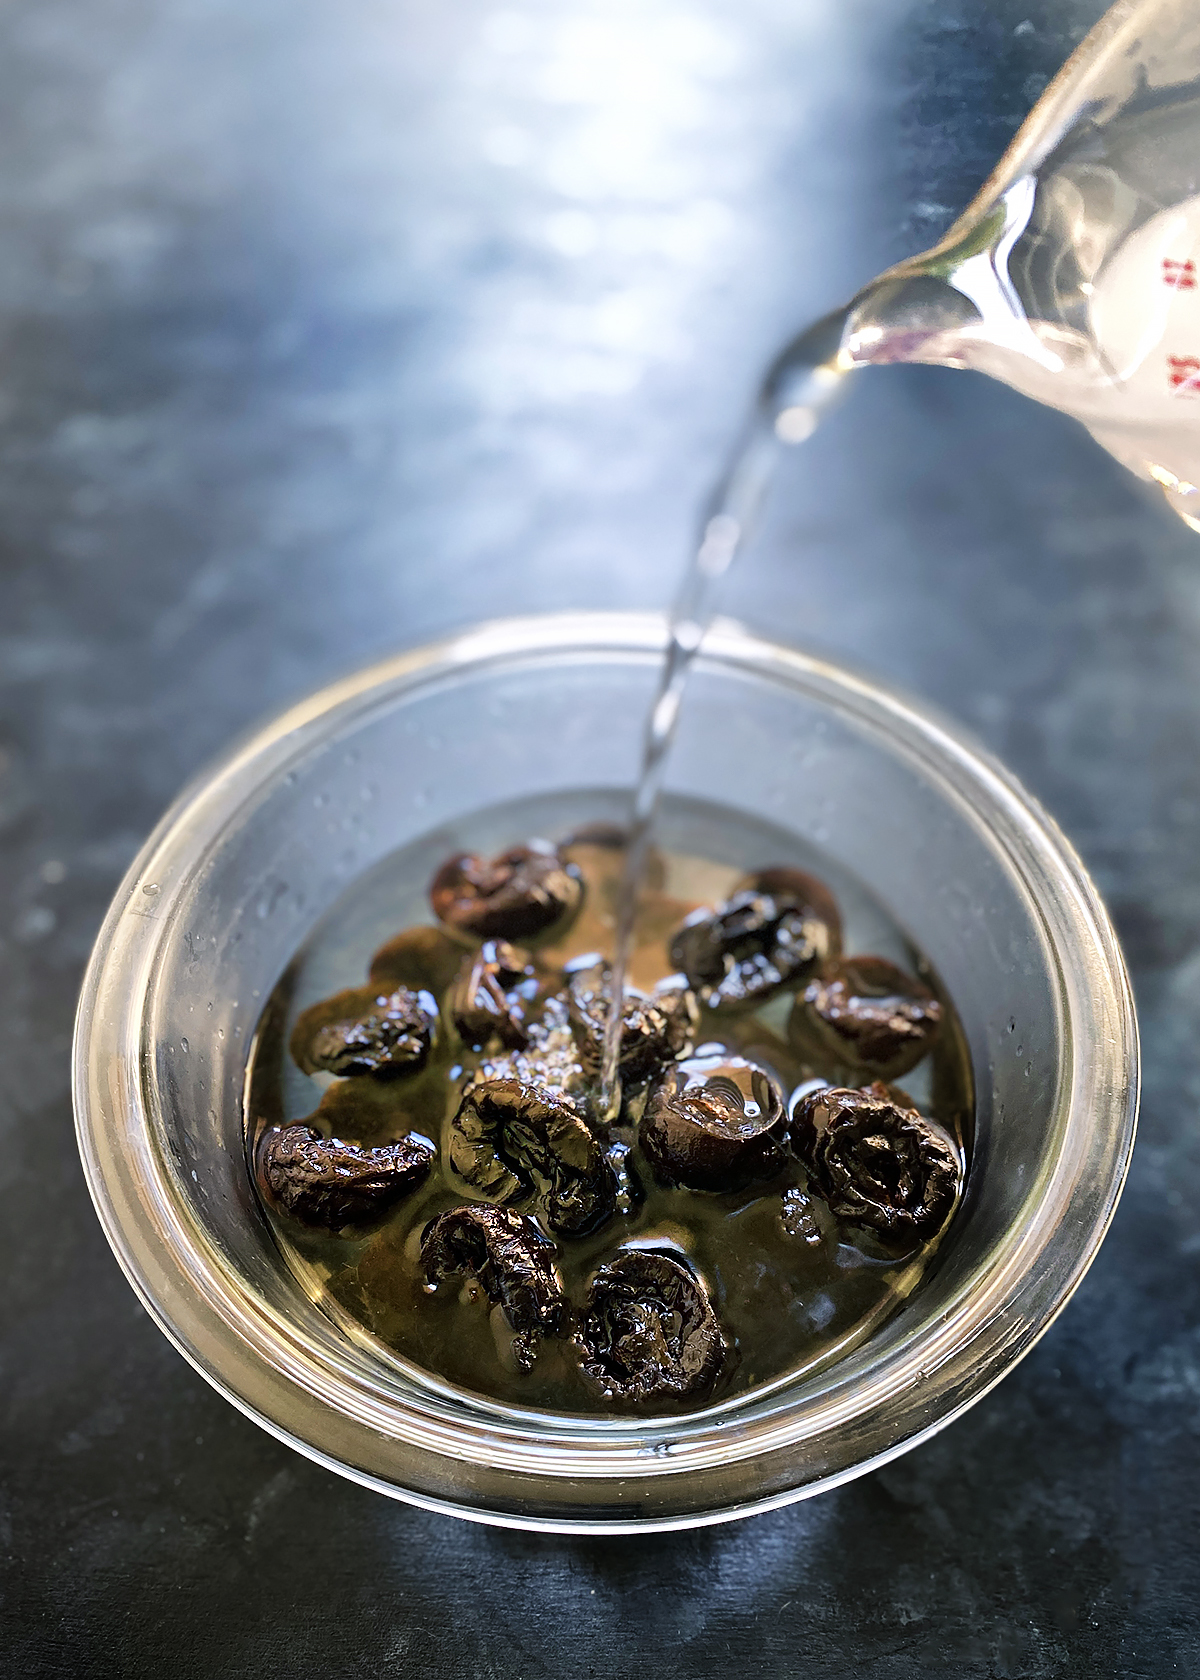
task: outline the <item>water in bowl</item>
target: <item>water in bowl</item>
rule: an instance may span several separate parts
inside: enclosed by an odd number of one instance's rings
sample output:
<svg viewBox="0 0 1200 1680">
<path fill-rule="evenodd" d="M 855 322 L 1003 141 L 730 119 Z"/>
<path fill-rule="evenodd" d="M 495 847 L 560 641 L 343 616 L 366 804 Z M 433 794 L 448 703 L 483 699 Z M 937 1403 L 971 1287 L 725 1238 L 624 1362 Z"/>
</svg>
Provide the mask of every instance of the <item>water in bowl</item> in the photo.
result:
<svg viewBox="0 0 1200 1680">
<path fill-rule="evenodd" d="M 769 1182 L 722 1194 L 658 1185 L 631 1132 L 625 1133 L 644 1200 L 580 1240 L 558 1237 L 559 1267 L 572 1306 L 580 1307 L 597 1266 L 631 1246 L 679 1254 L 707 1286 L 730 1350 L 719 1382 L 690 1406 L 719 1404 L 839 1357 L 898 1311 L 932 1262 L 937 1242 L 897 1259 L 868 1232 L 838 1224 L 814 1196 L 799 1220 L 788 1216 L 804 1174 L 795 1162 Z M 531 1370 L 523 1373 L 511 1356 L 511 1334 L 502 1315 L 467 1279 L 429 1291 L 419 1259 L 420 1235 L 434 1215 L 474 1198 L 446 1163 L 442 1136 L 457 1105 L 462 1073 L 478 1063 L 443 1020 L 430 1062 L 420 1074 L 381 1087 L 369 1078 L 336 1081 L 351 1102 L 339 1108 L 338 1135 L 369 1146 L 413 1130 L 440 1148 L 430 1177 L 382 1225 L 360 1235 L 313 1232 L 267 1209 L 281 1251 L 301 1284 L 348 1328 L 435 1383 L 535 1412 L 596 1415 L 604 1409 L 582 1378 L 570 1339 L 546 1339 Z M 875 952 L 921 975 L 941 996 L 946 1018 L 934 1051 L 901 1081 L 903 1088 L 969 1152 L 973 1099 L 969 1055 L 950 1001 L 894 916 L 851 874 L 792 835 L 739 810 L 665 798 L 634 923 L 627 977 L 645 989 L 670 970 L 666 941 L 688 911 L 721 900 L 739 875 L 768 864 L 791 864 L 822 877 L 840 902 L 846 952 Z M 490 855 L 534 834 L 560 839 L 596 822 L 621 822 L 628 806 L 618 792 L 585 791 L 495 807 L 405 846 L 351 886 L 325 917 L 283 976 L 262 1017 L 247 1082 L 248 1144 L 266 1127 L 310 1116 L 334 1081 L 301 1072 L 286 1052 L 292 1027 L 301 1010 L 341 989 L 362 984 L 374 950 L 402 927 L 431 922 L 427 884 L 444 857 L 464 849 Z M 584 908 L 564 938 L 538 955 L 555 967 L 584 952 L 613 950 L 626 853 L 611 845 L 581 844 L 570 852 L 588 880 Z M 768 1067 L 788 1096 L 815 1076 L 835 1073 L 804 1060 L 785 1037 L 790 994 L 730 1023 L 705 1015 L 697 1036 Z M 536 1198 L 517 1206 L 536 1218 Z"/>
</svg>

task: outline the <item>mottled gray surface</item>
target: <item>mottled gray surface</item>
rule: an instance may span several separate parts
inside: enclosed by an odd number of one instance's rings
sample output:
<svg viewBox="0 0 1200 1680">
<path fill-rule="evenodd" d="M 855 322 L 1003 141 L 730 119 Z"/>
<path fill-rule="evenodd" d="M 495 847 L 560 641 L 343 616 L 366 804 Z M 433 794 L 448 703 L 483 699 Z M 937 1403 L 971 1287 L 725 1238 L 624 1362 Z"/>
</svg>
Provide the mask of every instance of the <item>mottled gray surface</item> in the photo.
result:
<svg viewBox="0 0 1200 1680">
<path fill-rule="evenodd" d="M 484 1531 L 396 1506 L 315 1469 L 243 1420 L 182 1363 L 137 1307 L 94 1222 L 73 1151 L 67 1083 L 68 1036 L 81 965 L 120 870 L 178 783 L 257 714 L 392 646 L 504 609 L 664 602 L 703 486 L 762 357 L 788 330 L 939 230 L 962 204 L 1099 4 L 1074 0 L 541 0 L 493 11 L 481 0 L 11 0 L 0 16 L 0 1270 L 0 1670 L 6 1675 L 580 1677 L 821 1676 L 887 1680 L 1193 1675 L 1200 1672 L 1200 1139 L 1200 539 L 1192 538 L 1067 421 L 968 376 L 906 369 L 868 375 L 793 467 L 725 604 L 758 626 L 844 651 L 940 702 L 980 731 L 1060 817 L 1110 896 L 1135 971 L 1147 1052 L 1143 1137 L 1113 1235 L 1073 1305 L 1026 1363 L 961 1423 L 888 1469 L 803 1507 L 694 1536 L 581 1543 Z"/>
</svg>

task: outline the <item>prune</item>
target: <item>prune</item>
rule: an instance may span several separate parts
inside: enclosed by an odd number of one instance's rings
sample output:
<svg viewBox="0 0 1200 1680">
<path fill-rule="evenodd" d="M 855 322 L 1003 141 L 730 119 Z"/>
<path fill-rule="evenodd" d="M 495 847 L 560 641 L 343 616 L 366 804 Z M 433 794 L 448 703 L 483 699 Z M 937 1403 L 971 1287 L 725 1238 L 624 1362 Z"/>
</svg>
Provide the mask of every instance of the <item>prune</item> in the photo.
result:
<svg viewBox="0 0 1200 1680">
<path fill-rule="evenodd" d="M 304 1011 L 298 1019 L 290 1041 L 293 1058 L 305 1072 L 327 1071 L 342 1076 L 374 1075 L 377 1079 L 390 1079 L 420 1070 L 427 1060 L 438 1011 L 434 998 L 427 991 L 413 992 L 402 986 L 390 994 L 381 994 L 371 986 L 339 992 Z"/>
<path fill-rule="evenodd" d="M 577 1335 L 583 1376 L 605 1399 L 639 1404 L 659 1400 L 674 1400 L 708 1389 L 719 1373 L 725 1358 L 724 1339 L 704 1287 L 685 1265 L 663 1254 L 629 1250 L 601 1268 L 591 1280 L 586 1309 Z"/>
<path fill-rule="evenodd" d="M 528 941 L 554 930 L 561 931 L 579 908 L 583 894 L 582 875 L 576 866 L 564 862 L 554 847 L 543 841 L 532 841 L 487 860 L 473 854 L 459 854 L 447 860 L 435 874 L 428 893 L 436 916 L 452 931 L 471 940 L 497 939 Z"/>
<path fill-rule="evenodd" d="M 702 908 L 689 915 L 670 941 L 670 958 L 710 1009 L 732 1011 L 755 1008 L 776 993 L 808 978 L 840 951 L 840 915 L 832 895 L 819 880 L 796 869 L 775 866 L 739 880 L 728 900 L 712 911 Z"/>
<path fill-rule="evenodd" d="M 463 955 L 462 945 L 438 927 L 423 925 L 404 929 L 379 948 L 372 957 L 368 977 L 371 985 L 393 990 L 400 985 L 415 991 L 426 990 L 440 998 L 457 974 Z"/>
<path fill-rule="evenodd" d="M 839 1218 L 875 1229 L 887 1238 L 904 1241 L 929 1240 L 942 1228 L 956 1203 L 962 1180 L 961 1157 L 955 1142 L 941 1127 L 901 1101 L 901 1095 L 878 1082 L 865 1089 L 827 1087 L 811 1092 L 795 1105 L 792 1116 L 792 1146 L 808 1171 L 810 1184 Z"/>
<path fill-rule="evenodd" d="M 258 1181 L 270 1198 L 292 1217 L 308 1225 L 337 1229 L 374 1221 L 425 1179 L 433 1159 L 433 1151 L 424 1141 L 412 1136 L 372 1149 L 364 1149 L 336 1138 L 325 1140 L 315 1128 L 302 1123 L 272 1129 L 264 1134 L 257 1152 Z"/>
<path fill-rule="evenodd" d="M 577 1236 L 592 1230 L 615 1210 L 616 1184 L 601 1145 L 578 1108 L 566 1098 L 546 1088 L 528 1085 L 514 1079 L 480 1080 L 467 1088 L 451 1123 L 448 1151 L 453 1168 L 467 1183 L 503 1202 L 531 1193 L 534 1176 L 546 1183 L 545 1206 L 547 1222 L 557 1232 Z"/>
<path fill-rule="evenodd" d="M 767 1071 L 739 1057 L 712 1056 L 691 1059 L 669 1069 L 651 1095 L 639 1127 L 639 1142 L 659 1178 L 698 1190 L 725 1191 L 743 1187 L 753 1180 L 773 1177 L 786 1164 L 786 1118 L 782 1093 Z"/>
<path fill-rule="evenodd" d="M 475 1276 L 491 1301 L 500 1305 L 511 1328 L 516 1332 L 511 1350 L 524 1371 L 533 1365 L 543 1336 L 555 1334 L 564 1326 L 566 1303 L 554 1263 L 558 1250 L 530 1220 L 502 1207 L 466 1205 L 437 1216 L 426 1226 L 421 1243 L 421 1260 L 428 1282 L 434 1287 L 448 1275 L 466 1273 Z"/>
<path fill-rule="evenodd" d="M 665 1064 L 686 1051 L 692 1040 L 699 1015 L 694 1000 L 682 982 L 673 985 L 668 982 L 649 995 L 630 986 L 625 988 L 619 1051 L 619 1072 L 623 1081 L 637 1085 L 650 1078 Z M 609 966 L 603 962 L 573 974 L 569 986 L 569 1013 L 584 1074 L 592 1081 L 599 1077 L 602 1066 L 605 1033 L 609 1012 Z"/>
<path fill-rule="evenodd" d="M 508 1049 L 523 1049 L 530 1043 L 526 1015 L 539 990 L 539 977 L 525 954 L 502 940 L 486 941 L 478 953 L 464 959 L 448 1001 L 448 1009 L 457 1032 L 468 1045 L 479 1050 L 495 1040 Z"/>
<path fill-rule="evenodd" d="M 803 1053 L 890 1081 L 909 1071 L 932 1047 L 940 1026 L 942 1010 L 937 997 L 922 982 L 882 957 L 868 955 L 842 959 L 834 968 L 812 982 L 795 1001 L 788 1025 L 789 1038 Z"/>
</svg>

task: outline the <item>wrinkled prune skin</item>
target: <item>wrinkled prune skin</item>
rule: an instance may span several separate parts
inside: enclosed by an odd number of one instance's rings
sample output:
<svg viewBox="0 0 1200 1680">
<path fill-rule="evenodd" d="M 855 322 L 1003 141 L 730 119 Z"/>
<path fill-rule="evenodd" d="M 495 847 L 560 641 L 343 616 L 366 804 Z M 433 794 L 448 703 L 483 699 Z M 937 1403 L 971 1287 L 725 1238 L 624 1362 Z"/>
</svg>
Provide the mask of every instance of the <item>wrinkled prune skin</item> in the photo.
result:
<svg viewBox="0 0 1200 1680">
<path fill-rule="evenodd" d="M 962 1186 L 961 1154 L 949 1134 L 914 1108 L 903 1106 L 899 1094 L 878 1083 L 862 1090 L 828 1086 L 803 1097 L 793 1110 L 791 1131 L 793 1146 L 808 1172 L 810 1185 L 839 1218 L 872 1228 L 889 1240 L 911 1244 L 936 1237 L 952 1212 Z"/>
<path fill-rule="evenodd" d="M 545 841 L 532 841 L 487 860 L 473 854 L 459 854 L 447 860 L 435 874 L 429 890 L 430 902 L 440 921 L 455 934 L 470 941 L 496 939 L 527 942 L 554 931 L 562 932 L 581 906 L 584 885 L 578 868 L 563 861 L 557 850 Z"/>
<path fill-rule="evenodd" d="M 600 1269 L 591 1280 L 586 1308 L 577 1336 L 583 1377 L 606 1399 L 636 1404 L 676 1400 L 710 1388 L 726 1358 L 724 1339 L 704 1287 L 683 1263 L 654 1252 L 627 1251 Z"/>
<path fill-rule="evenodd" d="M 433 1151 L 424 1141 L 412 1136 L 369 1150 L 334 1138 L 325 1140 L 314 1127 L 301 1123 L 271 1129 L 264 1134 L 257 1151 L 257 1178 L 270 1200 L 299 1222 L 336 1231 L 346 1226 L 367 1224 L 379 1218 L 427 1177 L 433 1158 Z"/>
<path fill-rule="evenodd" d="M 670 942 L 670 958 L 709 1009 L 731 1012 L 754 1009 L 775 994 L 809 978 L 840 952 L 840 914 L 830 891 L 814 877 L 792 868 L 778 867 L 761 870 L 739 881 L 729 899 L 714 910 L 699 909 L 687 917 Z"/>
<path fill-rule="evenodd" d="M 660 1180 L 694 1189 L 719 1192 L 740 1189 L 752 1181 L 774 1177 L 786 1163 L 787 1120 L 782 1092 L 766 1070 L 737 1056 L 696 1057 L 671 1068 L 652 1092 L 637 1133 L 642 1149 Z"/>
<path fill-rule="evenodd" d="M 528 1085 L 516 1079 L 479 1080 L 467 1088 L 449 1128 L 448 1154 L 452 1167 L 467 1183 L 502 1202 L 530 1194 L 535 1176 L 546 1182 L 545 1211 L 551 1230 L 576 1237 L 594 1229 L 615 1210 L 616 1184 L 601 1145 L 578 1108 L 566 1098 L 546 1088 Z"/>
<path fill-rule="evenodd" d="M 796 998 L 788 1024 L 789 1037 L 798 1049 L 818 1059 L 834 1059 L 840 1066 L 890 1081 L 911 1070 L 932 1047 L 941 1024 L 941 1003 L 926 985 L 885 958 L 869 955 L 845 958 L 815 980 Z"/>
<path fill-rule="evenodd" d="M 438 1014 L 436 1002 L 428 991 L 414 992 L 402 987 L 389 994 L 367 987 L 343 991 L 305 1010 L 298 1019 L 291 1038 L 291 1052 L 296 1063 L 307 1073 L 325 1071 L 344 1077 L 371 1075 L 378 1079 L 391 1079 L 419 1071 L 427 1061 Z"/>
<path fill-rule="evenodd" d="M 644 1083 L 691 1046 L 699 1016 L 695 1001 L 680 976 L 680 984 L 663 984 L 651 995 L 626 985 L 620 1040 L 618 1069 L 622 1082 L 634 1085 Z M 584 1074 L 590 1081 L 598 1079 L 602 1070 L 604 1040 L 609 1010 L 609 966 L 603 962 L 571 975 L 568 994 L 569 1016 Z"/>
<path fill-rule="evenodd" d="M 437 1216 L 425 1227 L 421 1244 L 421 1261 L 429 1284 L 435 1286 L 449 1275 L 465 1273 L 475 1276 L 491 1301 L 500 1305 L 515 1335 L 511 1349 L 522 1371 L 532 1368 L 543 1336 L 557 1334 L 565 1325 L 567 1305 L 554 1263 L 558 1251 L 532 1221 L 503 1207 L 466 1205 Z"/>
<path fill-rule="evenodd" d="M 372 986 L 385 988 L 390 991 L 402 986 L 414 991 L 428 990 L 436 997 L 441 996 L 457 975 L 463 954 L 462 945 L 439 927 L 421 925 L 405 929 L 381 946 L 373 955 L 369 969 L 369 981 Z"/>
<path fill-rule="evenodd" d="M 506 1049 L 521 1050 L 529 1044 L 528 1015 L 540 989 L 538 976 L 526 953 L 501 940 L 486 941 L 478 953 L 464 958 L 446 1006 L 458 1034 L 468 1046 L 478 1050 L 496 1041 Z"/>
</svg>

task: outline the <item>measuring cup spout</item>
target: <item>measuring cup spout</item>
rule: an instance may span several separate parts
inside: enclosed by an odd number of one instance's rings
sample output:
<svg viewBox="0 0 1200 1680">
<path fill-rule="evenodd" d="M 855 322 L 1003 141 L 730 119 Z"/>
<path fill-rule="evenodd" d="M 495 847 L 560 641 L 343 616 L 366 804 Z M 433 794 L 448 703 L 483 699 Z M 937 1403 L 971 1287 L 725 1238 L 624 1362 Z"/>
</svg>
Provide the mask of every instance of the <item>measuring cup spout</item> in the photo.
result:
<svg viewBox="0 0 1200 1680">
<path fill-rule="evenodd" d="M 976 198 L 936 247 L 887 271 L 839 310 L 789 344 L 771 367 L 762 388 L 762 417 L 785 442 L 803 441 L 848 371 L 864 365 L 921 362 L 982 371 L 1079 420 L 1114 457 L 1163 488 L 1173 509 L 1200 531 L 1200 61 L 1200 9 L 1194 0 L 1119 0 L 1052 82 Z"/>
</svg>

